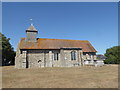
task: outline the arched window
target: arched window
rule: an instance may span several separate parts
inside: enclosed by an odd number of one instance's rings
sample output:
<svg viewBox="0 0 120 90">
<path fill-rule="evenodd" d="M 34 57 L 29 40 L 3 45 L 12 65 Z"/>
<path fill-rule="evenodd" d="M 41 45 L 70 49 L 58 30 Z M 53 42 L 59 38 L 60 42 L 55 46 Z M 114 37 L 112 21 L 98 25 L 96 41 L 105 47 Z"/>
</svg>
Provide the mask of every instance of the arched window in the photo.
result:
<svg viewBox="0 0 120 90">
<path fill-rule="evenodd" d="M 58 56 L 59 54 L 58 53 L 54 53 L 54 60 L 58 60 Z"/>
<path fill-rule="evenodd" d="M 71 53 L 71 60 L 76 60 L 76 53 L 77 52 L 73 51 Z"/>
</svg>

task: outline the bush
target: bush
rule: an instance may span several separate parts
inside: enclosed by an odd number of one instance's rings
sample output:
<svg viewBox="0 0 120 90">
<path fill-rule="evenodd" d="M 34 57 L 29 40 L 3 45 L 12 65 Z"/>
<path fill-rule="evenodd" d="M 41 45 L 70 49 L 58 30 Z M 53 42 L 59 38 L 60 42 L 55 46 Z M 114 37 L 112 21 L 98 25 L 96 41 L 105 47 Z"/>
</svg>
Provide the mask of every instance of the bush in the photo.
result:
<svg viewBox="0 0 120 90">
<path fill-rule="evenodd" d="M 104 55 L 108 58 L 103 62 L 106 64 L 120 64 L 120 56 L 119 58 L 120 52 L 120 46 L 114 46 L 114 47 L 107 49 L 105 54 Z"/>
</svg>

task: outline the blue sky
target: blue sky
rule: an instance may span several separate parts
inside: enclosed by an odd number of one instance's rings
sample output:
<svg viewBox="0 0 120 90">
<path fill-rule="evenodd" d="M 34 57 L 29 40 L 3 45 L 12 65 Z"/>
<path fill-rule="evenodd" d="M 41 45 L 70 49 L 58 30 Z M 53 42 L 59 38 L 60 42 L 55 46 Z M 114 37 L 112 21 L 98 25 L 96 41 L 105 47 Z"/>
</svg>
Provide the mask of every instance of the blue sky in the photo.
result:
<svg viewBox="0 0 120 90">
<path fill-rule="evenodd" d="M 117 2 L 56 2 L 58 3 L 52 2 L 39 2 L 33 3 L 27 2 L 5 3 L 6 2 L 2 3 L 2 31 L 4 35 L 12 39 L 10 41 L 15 50 L 16 50 L 19 41 L 21 37 L 26 37 L 26 35 L 25 31 L 30 25 L 30 20 L 28 19 L 32 18 L 33 20 L 34 25 L 39 32 L 38 35 L 39 38 L 48 38 L 63 39 L 82 40 L 87 40 L 91 42 L 91 43 L 95 48 L 98 52 L 98 54 L 104 54 L 107 48 L 118 45 L 118 7 Z"/>
</svg>

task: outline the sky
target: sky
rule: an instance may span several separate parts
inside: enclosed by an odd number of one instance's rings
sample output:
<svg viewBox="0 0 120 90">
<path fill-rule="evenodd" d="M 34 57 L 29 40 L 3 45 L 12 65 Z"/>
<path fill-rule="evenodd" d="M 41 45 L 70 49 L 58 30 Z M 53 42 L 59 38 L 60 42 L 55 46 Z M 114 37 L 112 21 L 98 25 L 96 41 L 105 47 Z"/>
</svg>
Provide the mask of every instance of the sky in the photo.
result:
<svg viewBox="0 0 120 90">
<path fill-rule="evenodd" d="M 14 2 L 10 3 L 6 2 L 2 2 L 2 32 L 6 37 L 10 38 L 10 42 L 14 48 L 15 51 L 19 42 L 21 37 L 26 37 L 26 33 L 25 30 L 29 27 L 31 23 L 30 19 L 33 19 L 32 23 L 33 23 L 35 27 L 38 31 L 38 38 L 45 38 L 62 39 L 81 40 L 88 40 L 97 51 L 97 54 L 103 54 L 105 53 L 107 48 L 110 48 L 118 45 L 118 3 L 116 2 L 33 2 Z"/>
</svg>

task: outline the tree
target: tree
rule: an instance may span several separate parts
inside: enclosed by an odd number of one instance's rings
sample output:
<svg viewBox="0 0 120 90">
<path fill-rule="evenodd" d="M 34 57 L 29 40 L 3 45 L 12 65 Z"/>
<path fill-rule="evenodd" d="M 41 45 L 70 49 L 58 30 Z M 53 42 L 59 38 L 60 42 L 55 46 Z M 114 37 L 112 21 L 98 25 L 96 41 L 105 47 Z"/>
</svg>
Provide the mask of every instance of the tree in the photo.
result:
<svg viewBox="0 0 120 90">
<path fill-rule="evenodd" d="M 119 58 L 120 52 L 120 46 L 114 46 L 114 47 L 107 49 L 105 55 L 107 58 L 104 62 L 107 64 L 120 64 L 120 56 Z"/>
<path fill-rule="evenodd" d="M 11 39 L 6 37 L 1 33 L 0 32 L 1 39 L 0 40 L 0 44 L 3 44 L 1 45 L 0 46 L 2 46 L 0 49 L 2 52 L 2 64 L 3 66 L 8 65 L 13 65 L 14 63 L 15 57 L 15 53 L 12 46 L 9 41 Z"/>
</svg>

